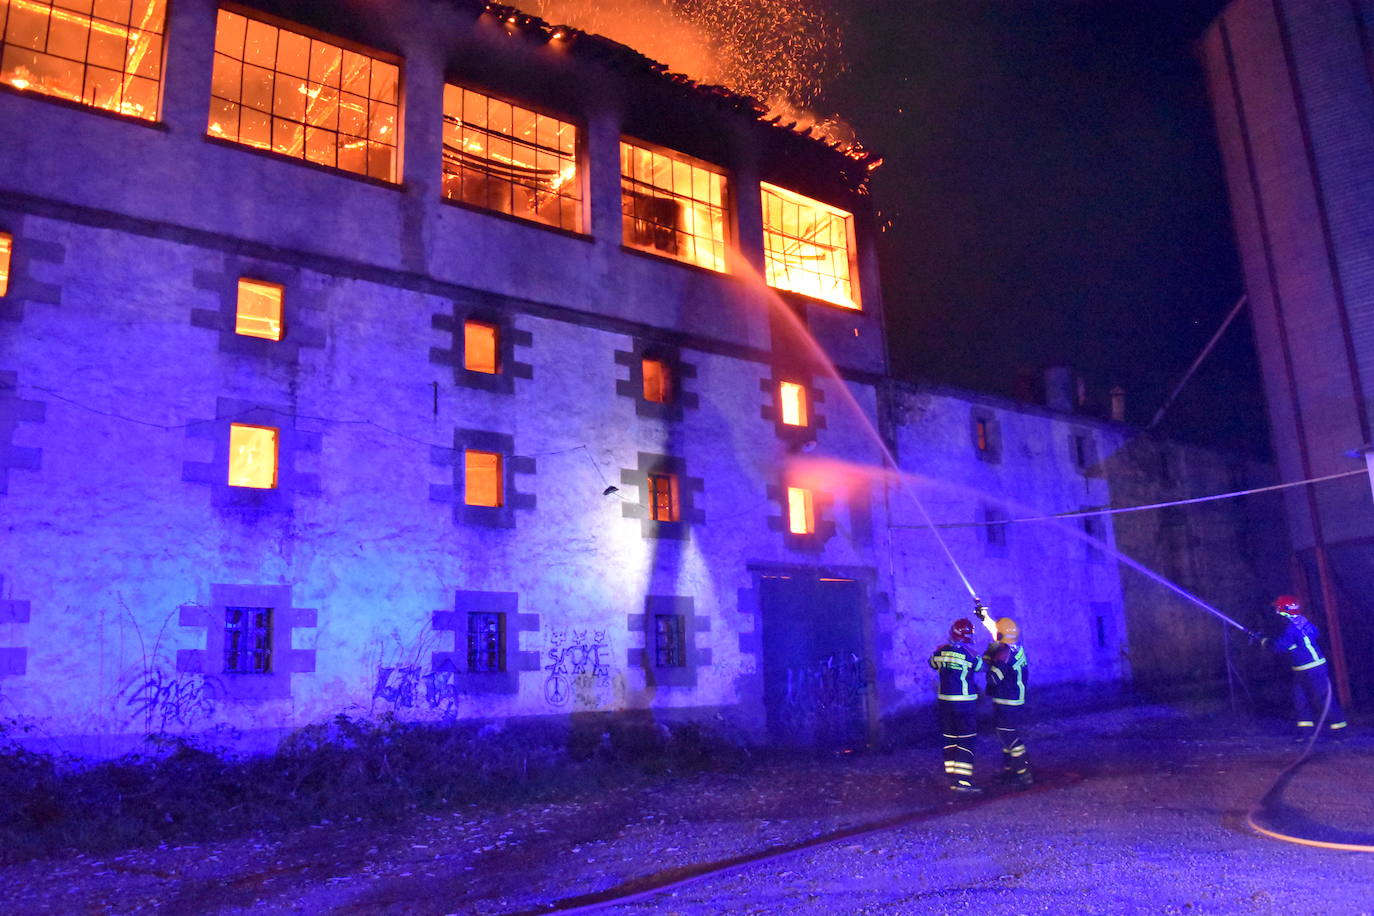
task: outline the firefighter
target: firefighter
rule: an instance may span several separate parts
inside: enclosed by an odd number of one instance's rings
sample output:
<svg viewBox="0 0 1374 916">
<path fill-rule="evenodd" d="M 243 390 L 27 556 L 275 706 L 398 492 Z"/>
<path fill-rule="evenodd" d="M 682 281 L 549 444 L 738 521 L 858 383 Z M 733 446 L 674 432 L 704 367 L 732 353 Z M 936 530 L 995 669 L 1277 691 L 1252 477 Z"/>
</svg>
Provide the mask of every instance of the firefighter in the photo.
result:
<svg viewBox="0 0 1374 916">
<path fill-rule="evenodd" d="M 974 623 L 963 617 L 952 625 L 949 632 L 949 642 L 939 647 L 931 657 L 928 664 L 938 672 L 937 709 L 944 740 L 943 752 L 945 773 L 951 790 L 962 793 L 978 793 L 982 791 L 973 783 L 974 752 L 977 726 L 977 693 L 972 676 L 983 669 L 983 659 L 968 646 L 975 632 Z"/>
<path fill-rule="evenodd" d="M 1002 772 L 1004 777 L 1023 785 L 1031 785 L 1032 779 L 1026 745 L 1020 734 L 1024 721 L 1028 667 L 1025 650 L 1019 643 L 1019 627 L 1013 619 L 1004 616 L 995 622 L 996 637 L 984 653 L 984 659 L 988 667 L 987 692 L 992 699 L 994 723 L 1002 748 Z"/>
<path fill-rule="evenodd" d="M 1347 725 L 1341 705 L 1332 688 L 1325 659 L 1318 646 L 1319 630 L 1302 613 L 1302 605 L 1297 597 L 1285 594 L 1277 597 L 1270 605 L 1285 623 L 1284 631 L 1276 638 L 1262 638 L 1260 644 L 1286 657 L 1293 670 L 1293 699 L 1300 735 L 1310 735 L 1325 708 L 1328 729 L 1333 732 L 1344 729 Z"/>
</svg>

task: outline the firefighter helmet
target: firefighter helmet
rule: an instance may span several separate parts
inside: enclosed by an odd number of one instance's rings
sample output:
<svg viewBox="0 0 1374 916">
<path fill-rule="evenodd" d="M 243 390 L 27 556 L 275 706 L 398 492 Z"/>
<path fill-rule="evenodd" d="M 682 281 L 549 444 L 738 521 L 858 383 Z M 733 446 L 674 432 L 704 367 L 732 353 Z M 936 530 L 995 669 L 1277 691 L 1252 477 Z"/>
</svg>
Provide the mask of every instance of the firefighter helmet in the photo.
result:
<svg viewBox="0 0 1374 916">
<path fill-rule="evenodd" d="M 1275 598 L 1271 604 L 1274 610 L 1278 613 L 1290 616 L 1301 613 L 1302 607 L 1300 600 L 1296 596 L 1289 594 L 1284 594 Z"/>
<path fill-rule="evenodd" d="M 998 641 L 1006 643 L 1014 643 L 1018 641 L 1019 637 L 1019 627 L 1015 621 L 1009 617 L 1001 617 L 996 622 L 996 628 Z"/>
<path fill-rule="evenodd" d="M 953 623 L 949 632 L 951 640 L 956 643 L 965 643 L 971 641 L 973 635 L 975 631 L 974 624 L 966 618 L 960 618 Z"/>
</svg>

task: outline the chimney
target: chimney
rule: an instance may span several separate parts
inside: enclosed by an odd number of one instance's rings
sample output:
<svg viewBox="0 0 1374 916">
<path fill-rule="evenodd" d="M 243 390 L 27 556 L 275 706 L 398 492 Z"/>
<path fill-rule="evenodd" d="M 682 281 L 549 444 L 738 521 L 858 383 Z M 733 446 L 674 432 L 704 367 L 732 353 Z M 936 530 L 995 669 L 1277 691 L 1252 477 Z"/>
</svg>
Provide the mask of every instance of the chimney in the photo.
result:
<svg viewBox="0 0 1374 916">
<path fill-rule="evenodd" d="M 1119 386 L 1114 386 L 1110 391 L 1110 416 L 1113 421 L 1125 423 L 1126 404 L 1125 403 L 1125 390 Z"/>
<path fill-rule="evenodd" d="M 1044 369 L 1045 391 L 1045 405 L 1051 409 L 1067 413 L 1073 412 L 1074 381 L 1072 369 L 1067 366 L 1051 366 Z"/>
</svg>

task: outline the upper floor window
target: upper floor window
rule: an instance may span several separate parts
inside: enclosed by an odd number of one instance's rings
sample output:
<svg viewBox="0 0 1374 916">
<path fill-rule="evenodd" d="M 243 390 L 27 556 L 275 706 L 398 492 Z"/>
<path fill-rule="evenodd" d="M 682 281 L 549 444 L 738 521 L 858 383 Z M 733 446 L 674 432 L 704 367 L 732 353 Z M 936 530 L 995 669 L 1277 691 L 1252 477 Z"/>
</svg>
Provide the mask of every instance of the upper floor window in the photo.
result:
<svg viewBox="0 0 1374 916">
<path fill-rule="evenodd" d="M 225 607 L 224 672 L 235 674 L 265 674 L 271 671 L 271 641 L 272 609 L 259 607 L 232 607 Z"/>
<path fill-rule="evenodd" d="M 642 360 L 643 390 L 643 396 L 646 401 L 663 404 L 671 403 L 672 398 L 672 384 L 670 371 L 668 365 L 661 359 L 647 357 Z"/>
<path fill-rule="evenodd" d="M 807 489 L 788 486 L 787 491 L 788 513 L 788 530 L 791 534 L 802 535 L 813 534 L 815 529 L 812 491 Z"/>
<path fill-rule="evenodd" d="M 4 297 L 8 292 L 12 247 L 12 236 L 7 233 L 0 233 L 0 297 Z"/>
<path fill-rule="evenodd" d="M 0 81 L 11 86 L 150 121 L 159 118 L 166 0 L 0 0 Z"/>
<path fill-rule="evenodd" d="M 274 428 L 231 423 L 230 430 L 228 484 L 232 486 L 263 489 L 274 489 L 277 485 L 279 429 Z"/>
<path fill-rule="evenodd" d="M 713 166 L 679 153 L 622 140 L 620 145 L 621 157 L 623 242 L 626 246 L 667 256 L 716 271 L 725 271 L 726 219 L 728 200 L 726 174 Z"/>
<path fill-rule="evenodd" d="M 483 322 L 469 320 L 464 322 L 464 368 L 470 371 L 492 374 L 498 373 L 499 369 L 498 349 L 499 332 L 496 326 Z"/>
<path fill-rule="evenodd" d="M 848 308 L 859 308 L 858 292 L 854 280 L 854 231 L 852 214 L 842 210 L 773 185 L 760 183 L 763 208 L 766 282 L 775 288 L 795 292 Z"/>
<path fill-rule="evenodd" d="M 784 381 L 779 384 L 779 392 L 782 424 L 803 427 L 809 424 L 806 387 L 798 383 Z"/>
<path fill-rule="evenodd" d="M 457 201 L 579 233 L 583 231 L 582 183 L 577 160 L 577 128 L 575 124 L 455 85 L 444 85 L 442 196 Z"/>
<path fill-rule="evenodd" d="M 649 514 L 652 521 L 665 522 L 675 522 L 680 520 L 680 514 L 677 495 L 677 481 L 673 474 L 651 473 L 647 475 Z"/>
<path fill-rule="evenodd" d="M 274 340 L 282 340 L 282 328 L 283 288 L 279 285 L 245 278 L 240 278 L 238 285 L 238 290 L 235 325 L 236 334 Z"/>
<path fill-rule="evenodd" d="M 497 453 L 469 449 L 465 451 L 465 504 L 473 506 L 498 507 L 504 505 L 502 479 L 503 475 L 502 456 Z"/>
<path fill-rule="evenodd" d="M 221 9 L 218 14 L 208 135 L 333 168 L 391 182 L 398 181 L 398 127 L 399 69 L 397 65 L 332 43 Z"/>
</svg>

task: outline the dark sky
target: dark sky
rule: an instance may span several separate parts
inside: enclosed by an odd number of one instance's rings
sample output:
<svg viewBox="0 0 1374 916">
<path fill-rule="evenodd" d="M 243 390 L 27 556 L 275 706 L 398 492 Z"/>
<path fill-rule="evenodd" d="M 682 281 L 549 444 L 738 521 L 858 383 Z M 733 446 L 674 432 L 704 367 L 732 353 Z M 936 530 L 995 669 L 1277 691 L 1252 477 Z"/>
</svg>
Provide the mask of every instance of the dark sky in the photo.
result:
<svg viewBox="0 0 1374 916">
<path fill-rule="evenodd" d="M 1217 0 L 865 0 L 862 9 L 850 7 L 846 44 L 851 73 L 833 83 L 822 103 L 851 119 L 863 140 L 887 160 L 872 182 L 875 202 L 890 227 L 882 237 L 881 256 L 895 374 L 940 381 L 998 394 L 1015 394 L 1018 374 L 1050 364 L 1072 364 L 1102 396 L 1112 384 L 1127 389 L 1130 421 L 1146 424 L 1242 293 L 1219 156 L 1194 41 L 1223 4 Z M 1248 321 L 1236 322 L 1169 413 L 1161 432 L 1262 455 L 1269 447 Z"/>
</svg>

